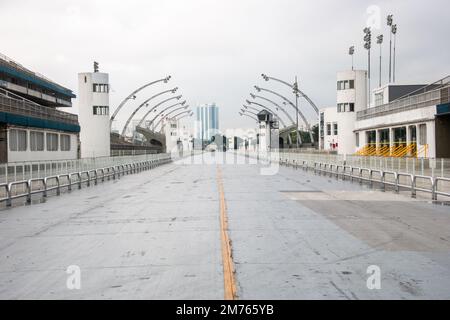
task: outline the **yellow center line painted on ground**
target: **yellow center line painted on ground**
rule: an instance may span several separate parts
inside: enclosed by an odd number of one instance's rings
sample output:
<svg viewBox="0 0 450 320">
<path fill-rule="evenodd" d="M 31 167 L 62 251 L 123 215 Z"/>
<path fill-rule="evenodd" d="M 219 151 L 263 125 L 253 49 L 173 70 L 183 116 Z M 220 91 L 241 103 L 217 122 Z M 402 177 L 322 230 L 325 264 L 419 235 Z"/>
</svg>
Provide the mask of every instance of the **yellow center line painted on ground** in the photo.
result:
<svg viewBox="0 0 450 320">
<path fill-rule="evenodd" d="M 224 300 L 233 300 L 237 299 L 236 285 L 234 264 L 232 254 L 231 245 L 231 241 L 228 234 L 228 226 L 227 209 L 225 200 L 222 176 L 222 172 L 219 166 L 217 166 L 217 182 L 219 194 L 220 208 L 221 239 L 222 255 L 223 270 L 224 282 Z"/>
</svg>

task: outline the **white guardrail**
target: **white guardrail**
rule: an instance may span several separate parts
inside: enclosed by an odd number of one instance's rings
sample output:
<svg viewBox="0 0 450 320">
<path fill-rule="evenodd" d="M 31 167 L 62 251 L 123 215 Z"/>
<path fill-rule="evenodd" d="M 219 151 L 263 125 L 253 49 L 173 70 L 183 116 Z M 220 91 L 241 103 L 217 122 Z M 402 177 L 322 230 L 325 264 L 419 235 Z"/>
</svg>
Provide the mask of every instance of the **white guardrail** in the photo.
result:
<svg viewBox="0 0 450 320">
<path fill-rule="evenodd" d="M 157 166 L 173 161 L 170 154 L 151 154 L 147 155 L 126 157 L 110 157 L 72 160 L 64 162 L 51 162 L 52 165 L 58 163 L 64 163 L 67 165 L 62 167 L 63 172 L 59 172 L 56 174 L 46 175 L 39 177 L 31 177 L 27 179 L 11 181 L 11 182 L 0 183 L 0 203 L 6 202 L 6 206 L 11 206 L 14 199 L 22 198 L 26 198 L 26 203 L 30 204 L 34 194 L 41 194 L 46 198 L 49 191 L 56 190 L 56 195 L 60 195 L 63 187 L 70 191 L 75 186 L 80 190 L 83 184 L 89 186 L 93 183 L 95 186 L 99 182 L 112 179 L 117 179 L 126 174 L 130 174 L 152 169 Z M 26 166 L 27 164 L 24 163 L 16 165 Z M 32 175 L 33 169 L 28 172 Z M 27 165 L 32 166 L 35 162 Z M 58 170 L 62 168 L 57 166 Z M 11 164 L 6 165 L 11 167 Z"/>
<path fill-rule="evenodd" d="M 276 158 L 274 155 L 266 156 L 258 155 L 257 153 L 245 152 L 246 156 L 257 158 L 266 161 L 275 161 L 282 165 L 298 169 L 300 168 L 306 171 L 313 171 L 315 174 L 333 176 L 337 179 L 341 178 L 343 180 L 357 181 L 361 184 L 365 181 L 372 186 L 379 183 L 382 191 L 386 191 L 386 186 L 391 186 L 397 194 L 402 189 L 406 189 L 411 191 L 411 197 L 415 198 L 418 191 L 431 194 L 431 200 L 437 200 L 437 195 L 450 197 L 450 178 L 439 176 L 431 176 L 373 168 L 350 165 L 345 163 L 341 163 L 321 161 L 316 161 L 311 155 L 298 153 L 286 152 L 280 152 Z"/>
</svg>

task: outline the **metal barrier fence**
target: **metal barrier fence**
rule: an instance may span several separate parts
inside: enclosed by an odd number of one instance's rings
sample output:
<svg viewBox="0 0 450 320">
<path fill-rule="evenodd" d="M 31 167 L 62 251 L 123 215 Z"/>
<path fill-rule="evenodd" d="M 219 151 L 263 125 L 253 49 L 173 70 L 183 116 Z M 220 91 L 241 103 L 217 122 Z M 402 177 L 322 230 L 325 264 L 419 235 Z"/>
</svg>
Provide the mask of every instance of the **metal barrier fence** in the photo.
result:
<svg viewBox="0 0 450 320">
<path fill-rule="evenodd" d="M 83 184 L 90 186 L 93 182 L 95 186 L 99 181 L 103 182 L 107 179 L 117 179 L 126 174 L 141 172 L 172 161 L 171 154 L 156 154 L 131 157 L 113 157 L 74 160 L 67 162 L 55 162 L 53 163 L 66 164 L 62 170 L 68 172 L 57 172 L 61 167 L 54 168 L 54 171 L 49 172 L 45 171 L 43 176 L 36 177 L 30 177 L 26 179 L 16 180 L 10 182 L 0 183 L 0 203 L 5 202 L 7 206 L 11 206 L 13 200 L 19 198 L 26 198 L 26 203 L 31 203 L 31 197 L 35 194 L 41 194 L 46 198 L 49 191 L 56 190 L 56 194 L 60 195 L 62 188 L 66 188 L 70 191 L 74 185 L 81 189 Z M 33 171 L 31 170 L 31 176 Z"/>
<path fill-rule="evenodd" d="M 114 157 L 105 157 L 89 158 L 70 160 L 39 161 L 27 162 L 17 162 L 1 164 L 0 167 L 0 183 L 6 183 L 44 177 L 65 174 L 69 174 L 75 172 L 86 171 L 104 167 L 110 167 L 124 164 L 140 162 L 158 159 L 166 156 L 168 154 L 144 154 L 142 155 L 138 155 Z"/>
<path fill-rule="evenodd" d="M 276 161 L 281 165 L 290 166 L 297 169 L 301 168 L 306 171 L 312 171 L 316 174 L 323 175 L 328 175 L 337 179 L 357 181 L 361 184 L 365 181 L 372 186 L 375 184 L 379 184 L 384 192 L 387 186 L 392 186 L 397 194 L 401 188 L 410 190 L 412 197 L 416 197 L 417 191 L 423 192 L 431 194 L 431 200 L 437 200 L 437 195 L 450 197 L 450 178 L 442 176 L 426 175 L 418 173 L 412 173 L 393 170 L 387 170 L 383 168 L 376 168 L 357 165 L 357 161 L 328 161 L 339 159 L 338 156 L 323 155 L 324 159 L 317 159 L 318 154 L 304 154 L 287 152 L 275 153 L 278 157 L 274 158 L 273 153 L 268 156 L 258 155 L 258 153 L 246 152 L 246 156 L 254 157 L 266 161 Z"/>
<path fill-rule="evenodd" d="M 282 156 L 287 156 L 291 159 L 302 160 L 306 160 L 310 162 L 323 162 L 369 168 L 387 171 L 391 171 L 402 172 L 415 175 L 421 175 L 450 178 L 450 159 L 438 158 L 440 159 L 422 158 L 407 158 L 385 157 L 369 156 L 347 155 L 341 155 L 325 153 L 318 153 L 302 152 L 297 150 L 283 149 L 278 150 L 274 150 Z"/>
</svg>

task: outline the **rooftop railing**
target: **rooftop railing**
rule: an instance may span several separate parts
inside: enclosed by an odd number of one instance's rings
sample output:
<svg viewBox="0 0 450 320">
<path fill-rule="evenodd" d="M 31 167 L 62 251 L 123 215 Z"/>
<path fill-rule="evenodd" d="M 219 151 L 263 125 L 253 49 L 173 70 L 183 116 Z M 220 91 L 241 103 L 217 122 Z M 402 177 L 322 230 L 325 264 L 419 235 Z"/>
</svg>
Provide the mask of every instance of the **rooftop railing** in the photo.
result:
<svg viewBox="0 0 450 320">
<path fill-rule="evenodd" d="M 431 106 L 449 102 L 450 88 L 450 76 L 438 81 L 406 95 L 389 103 L 357 112 L 357 120 L 362 120 L 385 115 Z"/>
<path fill-rule="evenodd" d="M 65 112 L 48 107 L 42 106 L 31 101 L 25 99 L 6 90 L 0 88 L 0 112 L 4 112 L 43 119 L 71 124 L 78 125 L 78 117 L 77 115 Z"/>
</svg>

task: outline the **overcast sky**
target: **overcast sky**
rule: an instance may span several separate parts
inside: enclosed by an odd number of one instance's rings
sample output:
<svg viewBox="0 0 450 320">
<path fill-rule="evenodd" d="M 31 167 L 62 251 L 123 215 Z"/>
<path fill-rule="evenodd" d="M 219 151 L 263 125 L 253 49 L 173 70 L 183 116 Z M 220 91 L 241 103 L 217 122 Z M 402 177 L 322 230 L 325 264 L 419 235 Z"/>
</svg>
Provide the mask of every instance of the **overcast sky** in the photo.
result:
<svg viewBox="0 0 450 320">
<path fill-rule="evenodd" d="M 336 97 L 335 80 L 337 71 L 351 68 L 351 62 L 347 52 L 350 45 L 356 45 L 355 67 L 367 68 L 367 53 L 362 47 L 363 28 L 370 17 L 366 10 L 372 5 L 379 6 L 381 18 L 381 30 L 373 29 L 374 37 L 381 32 L 388 38 L 388 31 L 385 25 L 385 15 L 392 13 L 398 26 L 397 57 L 397 83 L 421 83 L 435 81 L 449 74 L 449 61 L 450 43 L 448 39 L 450 2 L 446 0 L 389 0 L 383 1 L 341 0 L 292 1 L 288 0 L 116 0 L 0 0 L 0 52 L 28 67 L 77 92 L 77 72 L 92 71 L 92 61 L 100 61 L 100 71 L 109 73 L 112 90 L 110 103 L 112 110 L 134 89 L 145 83 L 172 74 L 171 86 L 178 86 L 190 105 L 214 102 L 220 107 L 220 129 L 254 126 L 250 119 L 241 117 L 237 113 L 255 83 L 290 95 L 289 89 L 261 80 L 261 73 L 288 80 L 298 76 L 300 87 L 319 107 L 334 106 Z M 143 92 L 119 114 L 120 122 L 143 100 L 167 86 L 159 85 Z M 388 42 L 385 41 L 383 73 L 387 75 Z M 373 52 L 372 69 L 378 70 L 378 46 Z M 301 106 L 310 119 L 314 115 L 303 100 Z M 374 84 L 378 78 L 378 72 L 373 72 Z"/>
</svg>

